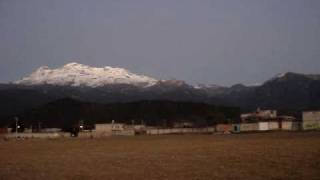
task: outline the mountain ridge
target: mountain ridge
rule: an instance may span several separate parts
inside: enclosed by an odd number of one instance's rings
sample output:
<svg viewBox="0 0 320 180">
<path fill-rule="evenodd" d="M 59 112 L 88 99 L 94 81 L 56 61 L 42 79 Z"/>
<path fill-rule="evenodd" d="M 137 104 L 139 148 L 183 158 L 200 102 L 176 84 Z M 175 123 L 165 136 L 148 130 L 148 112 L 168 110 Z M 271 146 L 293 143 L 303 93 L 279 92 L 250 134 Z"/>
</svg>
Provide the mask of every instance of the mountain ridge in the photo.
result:
<svg viewBox="0 0 320 180">
<path fill-rule="evenodd" d="M 158 84 L 174 84 L 178 85 L 187 84 L 186 82 L 179 80 L 172 79 L 166 80 L 159 80 L 145 75 L 141 75 L 135 74 L 126 69 L 123 68 L 107 66 L 103 67 L 94 67 L 87 65 L 82 64 L 75 62 L 70 62 L 59 68 L 51 69 L 47 66 L 42 66 L 40 67 L 29 75 L 19 80 L 13 82 L 13 84 L 24 85 L 43 85 L 80 86 L 99 87 L 112 84 L 127 84 L 139 86 L 152 86 Z M 222 86 L 215 84 L 206 84 L 200 83 L 193 86 L 196 89 L 204 89 L 219 90 L 236 86 L 253 87 L 260 86 L 271 81 L 282 80 L 286 78 L 295 77 L 299 76 L 308 79 L 316 80 L 320 80 L 320 75 L 316 74 L 306 74 L 290 72 L 287 72 L 278 74 L 274 77 L 262 83 L 251 85 L 240 84 L 236 84 L 229 86 Z"/>
<path fill-rule="evenodd" d="M 274 77 L 260 85 L 252 86 L 248 86 L 241 84 L 237 84 L 227 87 L 216 85 L 203 85 L 193 86 L 183 81 L 177 80 L 160 80 L 152 79 L 152 83 L 147 84 L 113 83 L 107 83 L 100 86 L 87 86 L 84 84 L 77 86 L 67 83 L 57 84 L 32 84 L 24 83 L 0 84 L 0 99 L 3 103 L 0 104 L 0 117 L 20 113 L 56 100 L 66 98 L 71 98 L 85 102 L 95 102 L 104 104 L 122 102 L 132 102 L 144 100 L 163 100 L 191 102 L 199 102 L 208 104 L 240 107 L 243 112 L 254 110 L 258 107 L 283 110 L 297 111 L 313 109 L 320 109 L 320 75 L 314 74 L 303 74 L 288 72 Z M 47 71 L 48 67 L 42 66 L 39 71 Z M 72 64 L 64 68 L 76 68 Z M 80 70 L 84 67 L 79 67 Z"/>
</svg>

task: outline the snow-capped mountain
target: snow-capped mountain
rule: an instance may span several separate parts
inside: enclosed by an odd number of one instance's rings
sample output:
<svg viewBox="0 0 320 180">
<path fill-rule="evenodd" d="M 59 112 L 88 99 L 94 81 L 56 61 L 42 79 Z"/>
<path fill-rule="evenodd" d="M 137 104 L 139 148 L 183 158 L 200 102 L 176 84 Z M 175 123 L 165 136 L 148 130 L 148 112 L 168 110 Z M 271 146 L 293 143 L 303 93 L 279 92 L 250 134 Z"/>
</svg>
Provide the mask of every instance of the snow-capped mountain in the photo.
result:
<svg viewBox="0 0 320 180">
<path fill-rule="evenodd" d="M 111 84 L 127 84 L 139 86 L 150 86 L 156 84 L 157 80 L 153 78 L 141 75 L 134 74 L 127 70 L 122 68 L 115 68 L 107 66 L 102 68 L 92 67 L 85 65 L 77 63 L 69 63 L 60 68 L 55 69 L 51 69 L 47 66 L 43 66 L 28 76 L 23 78 L 20 80 L 15 82 L 16 84 L 29 85 L 42 85 L 46 84 L 53 85 L 60 85 L 81 86 L 98 87 Z"/>
<path fill-rule="evenodd" d="M 86 102 L 108 103 L 127 102 L 131 102 L 145 100 L 164 100 L 188 102 L 200 102 L 219 105 L 240 107 L 244 111 L 252 111 L 258 107 L 267 108 L 272 108 L 281 110 L 293 110 L 320 109 L 320 75 L 314 74 L 301 74 L 289 72 L 275 77 L 258 86 L 247 86 L 239 84 L 229 87 L 222 87 L 215 85 L 205 85 L 191 86 L 183 81 L 175 80 L 157 80 L 144 76 L 134 74 L 124 69 L 107 67 L 103 68 L 95 68 L 75 63 L 71 63 L 57 69 L 50 69 L 47 67 L 41 67 L 29 76 L 22 79 L 14 84 L 0 84 L 0 99 L 4 102 L 0 104 L 0 115 L 7 116 L 11 114 L 15 115 L 31 108 L 64 98 L 70 98 Z M 87 86 L 90 88 L 79 88 L 79 85 Z"/>
</svg>

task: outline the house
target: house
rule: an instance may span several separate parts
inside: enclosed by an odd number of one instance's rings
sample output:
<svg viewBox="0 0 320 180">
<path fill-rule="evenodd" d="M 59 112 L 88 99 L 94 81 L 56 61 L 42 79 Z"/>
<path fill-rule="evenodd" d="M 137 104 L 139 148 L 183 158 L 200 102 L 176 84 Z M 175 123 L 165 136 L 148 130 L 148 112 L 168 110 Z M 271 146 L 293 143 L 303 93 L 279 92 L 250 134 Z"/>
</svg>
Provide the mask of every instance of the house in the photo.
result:
<svg viewBox="0 0 320 180">
<path fill-rule="evenodd" d="M 249 122 L 263 120 L 267 120 L 276 119 L 277 117 L 277 111 L 275 110 L 261 110 L 259 107 L 255 112 L 243 114 L 241 114 L 241 121 L 244 122 Z"/>
<path fill-rule="evenodd" d="M 303 122 L 302 123 L 303 130 L 320 130 L 320 111 L 305 111 L 304 113 L 303 111 L 302 118 Z"/>
</svg>

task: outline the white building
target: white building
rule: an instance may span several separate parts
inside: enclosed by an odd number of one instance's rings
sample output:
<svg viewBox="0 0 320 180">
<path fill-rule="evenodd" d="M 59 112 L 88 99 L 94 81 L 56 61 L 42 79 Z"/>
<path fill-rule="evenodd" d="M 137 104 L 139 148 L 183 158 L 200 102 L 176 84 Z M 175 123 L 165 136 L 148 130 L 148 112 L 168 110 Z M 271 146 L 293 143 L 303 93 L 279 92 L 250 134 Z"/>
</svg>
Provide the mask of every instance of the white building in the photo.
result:
<svg viewBox="0 0 320 180">
<path fill-rule="evenodd" d="M 106 123 L 104 124 L 96 124 L 95 127 L 94 135 L 100 137 L 115 135 L 134 135 L 134 129 L 122 123 Z"/>
<path fill-rule="evenodd" d="M 253 119 L 258 120 L 267 120 L 276 119 L 277 117 L 277 111 L 275 110 L 261 110 L 259 107 L 256 111 L 251 113 L 241 114 L 241 119 L 243 122 L 247 120 Z"/>
<path fill-rule="evenodd" d="M 305 111 L 307 112 L 303 112 L 303 122 L 302 124 L 303 130 L 320 130 L 320 111 Z"/>
</svg>

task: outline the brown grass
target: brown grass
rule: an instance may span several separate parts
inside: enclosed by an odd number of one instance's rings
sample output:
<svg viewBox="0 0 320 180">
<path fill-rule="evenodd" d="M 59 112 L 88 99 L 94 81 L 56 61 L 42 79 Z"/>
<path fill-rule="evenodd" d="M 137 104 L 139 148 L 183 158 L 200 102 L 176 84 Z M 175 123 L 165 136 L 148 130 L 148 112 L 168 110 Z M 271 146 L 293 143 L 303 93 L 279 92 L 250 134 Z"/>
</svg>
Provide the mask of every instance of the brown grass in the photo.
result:
<svg viewBox="0 0 320 180">
<path fill-rule="evenodd" d="M 320 132 L 297 133 L 281 132 L 273 133 L 226 135 L 184 135 L 162 136 L 116 137 L 101 139 L 78 139 L 36 140 L 20 140 L 0 141 L 0 179 L 320 179 Z"/>
</svg>

